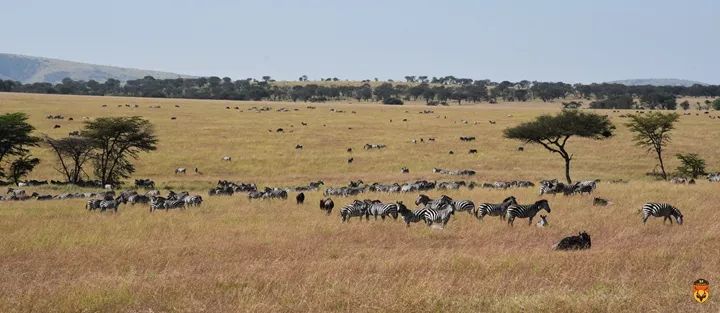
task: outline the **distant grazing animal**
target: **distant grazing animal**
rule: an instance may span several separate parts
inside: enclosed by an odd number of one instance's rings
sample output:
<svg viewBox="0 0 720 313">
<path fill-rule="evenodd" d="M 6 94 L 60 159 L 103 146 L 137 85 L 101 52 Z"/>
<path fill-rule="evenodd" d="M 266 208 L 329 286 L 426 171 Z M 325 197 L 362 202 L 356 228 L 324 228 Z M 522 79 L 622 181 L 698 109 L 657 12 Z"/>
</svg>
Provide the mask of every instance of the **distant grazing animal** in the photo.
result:
<svg viewBox="0 0 720 313">
<path fill-rule="evenodd" d="M 100 203 L 104 200 L 100 199 L 90 199 L 92 200 L 88 200 L 86 204 L 86 209 L 92 211 L 100 208 Z"/>
<path fill-rule="evenodd" d="M 683 225 L 683 216 L 680 210 L 669 204 L 665 203 L 647 203 L 642 206 L 643 220 L 644 225 L 650 216 L 657 217 L 663 217 L 663 225 L 669 219 L 671 225 L 673 222 L 673 218 L 677 221 L 678 225 Z"/>
<path fill-rule="evenodd" d="M 228 162 L 232 161 L 232 158 L 229 156 L 224 156 L 222 159 L 223 161 L 227 161 Z"/>
<path fill-rule="evenodd" d="M 540 215 L 540 219 L 536 224 L 537 227 L 543 227 L 548 226 L 547 217 L 547 215 Z"/>
<path fill-rule="evenodd" d="M 687 182 L 688 181 L 684 178 L 680 177 L 675 177 L 671 179 L 670 182 L 674 184 L 686 184 Z"/>
<path fill-rule="evenodd" d="M 175 120 L 178 118 L 174 117 L 171 117 L 171 120 Z"/>
<path fill-rule="evenodd" d="M 186 174 L 186 168 L 176 168 L 175 173 L 176 174 Z"/>
<path fill-rule="evenodd" d="M 283 128 L 279 128 L 275 131 L 278 132 L 284 132 L 284 129 Z"/>
<path fill-rule="evenodd" d="M 470 200 L 455 200 L 457 201 L 453 201 L 451 205 L 452 205 L 455 210 L 459 212 L 465 211 L 472 215 L 475 210 L 475 206 L 474 203 Z"/>
<path fill-rule="evenodd" d="M 477 154 L 478 152 L 478 150 L 476 149 L 470 149 L 469 152 L 469 154 Z"/>
<path fill-rule="evenodd" d="M 299 206 L 300 205 L 304 203 L 305 197 L 304 193 L 300 192 L 296 197 L 296 202 Z"/>
<path fill-rule="evenodd" d="M 327 198 L 325 199 L 321 199 L 320 202 L 320 209 L 324 211 L 325 211 L 326 215 L 330 215 L 334 207 L 334 203 L 332 199 L 331 198 Z"/>
<path fill-rule="evenodd" d="M 147 203 L 150 201 L 150 197 L 145 195 L 140 195 L 136 194 L 128 197 L 127 201 L 132 205 L 143 203 L 141 204 Z"/>
<path fill-rule="evenodd" d="M 517 150 L 520 151 L 524 151 L 524 147 L 520 146 L 522 147 L 518 147 Z"/>
<path fill-rule="evenodd" d="M 108 190 L 112 190 L 113 188 L 114 187 L 110 184 L 105 184 L 104 187 L 104 189 Z"/>
<path fill-rule="evenodd" d="M 375 220 L 379 216 L 384 220 L 386 216 L 390 216 L 394 219 L 397 219 L 401 205 L 403 208 L 404 206 L 401 202 L 385 204 L 378 201 L 374 202 L 366 202 L 368 207 L 367 214 L 374 217 Z"/>
<path fill-rule="evenodd" d="M 113 212 L 117 212 L 119 206 L 121 202 L 121 197 L 117 197 L 116 199 L 110 200 L 102 200 L 99 205 L 99 209 L 102 211 L 111 210 L 113 210 Z"/>
<path fill-rule="evenodd" d="M 426 208 L 435 209 L 441 209 L 448 205 L 453 205 L 453 199 L 443 194 L 440 198 L 433 200 L 424 194 L 420 194 L 414 203 L 417 205 L 422 205 Z"/>
<path fill-rule="evenodd" d="M 712 174 L 708 174 L 707 179 L 711 182 L 720 182 L 720 173 L 710 173 Z"/>
<path fill-rule="evenodd" d="M 553 247 L 553 250 L 576 250 L 591 249 L 591 240 L 590 235 L 583 231 L 576 236 L 571 236 L 563 238 L 560 242 Z"/>
<path fill-rule="evenodd" d="M 155 182 L 149 179 L 135 179 L 135 187 L 137 188 L 154 189 L 155 187 Z"/>
<path fill-rule="evenodd" d="M 55 129 L 60 128 L 61 128 L 61 126 L 56 124 L 56 126 L 55 124 L 53 128 Z"/>
<path fill-rule="evenodd" d="M 563 192 L 566 190 L 566 186 L 564 183 L 560 182 L 556 179 L 552 179 L 554 180 L 544 180 L 540 182 L 540 195 L 549 194 L 555 194 Z"/>
<path fill-rule="evenodd" d="M 482 220 L 484 216 L 500 216 L 502 220 L 505 220 L 506 210 L 512 205 L 517 204 L 517 200 L 514 196 L 510 196 L 503 200 L 502 203 L 495 204 L 489 203 L 483 203 L 477 206 L 475 213 L 476 217 L 480 220 Z"/>
<path fill-rule="evenodd" d="M 454 153 L 451 149 L 449 152 L 450 155 L 453 155 Z"/>
<path fill-rule="evenodd" d="M 496 122 L 492 120 L 489 120 L 489 123 L 494 125 L 495 123 L 496 125 Z"/>
<path fill-rule="evenodd" d="M 297 144 L 295 147 L 295 149 L 303 149 L 303 145 Z"/>
<path fill-rule="evenodd" d="M 401 170 L 402 173 L 408 173 L 410 172 L 408 168 L 406 167 L 402 167 Z"/>
<path fill-rule="evenodd" d="M 347 148 L 347 152 L 350 153 L 354 150 L 351 148 Z"/>
<path fill-rule="evenodd" d="M 182 200 L 184 201 L 185 205 L 189 207 L 194 206 L 199 206 L 202 204 L 203 200 L 201 196 L 199 195 L 191 195 L 193 196 L 188 195 L 181 199 Z"/>
<path fill-rule="evenodd" d="M 506 217 L 508 221 L 508 225 L 513 226 L 515 218 L 528 218 L 529 220 L 528 225 L 531 225 L 534 217 L 539 211 L 544 209 L 550 214 L 551 210 L 547 200 L 543 199 L 539 200 L 532 204 L 526 205 L 515 204 L 507 208 Z"/>
<path fill-rule="evenodd" d="M 474 141 L 476 138 L 473 136 L 461 136 L 460 139 L 462 141 Z"/>
<path fill-rule="evenodd" d="M 352 157 L 348 159 L 347 162 L 348 163 L 352 163 L 354 161 L 354 157 L 353 159 Z"/>
</svg>

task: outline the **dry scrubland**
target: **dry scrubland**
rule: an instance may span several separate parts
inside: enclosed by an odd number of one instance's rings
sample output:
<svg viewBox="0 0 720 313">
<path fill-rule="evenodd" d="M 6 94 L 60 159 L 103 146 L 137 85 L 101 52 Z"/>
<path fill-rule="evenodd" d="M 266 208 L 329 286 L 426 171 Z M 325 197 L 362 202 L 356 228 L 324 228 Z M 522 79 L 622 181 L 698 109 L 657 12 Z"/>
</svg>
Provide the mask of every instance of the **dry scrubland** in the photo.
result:
<svg viewBox="0 0 720 313">
<path fill-rule="evenodd" d="M 720 185 L 701 181 L 695 186 L 677 186 L 644 177 L 655 161 L 633 143 L 618 113 L 607 112 L 618 127 L 617 137 L 601 142 L 572 139 L 570 150 L 574 153 L 573 178 L 626 179 L 628 184 L 601 183 L 595 194 L 613 201 L 609 207 L 591 207 L 592 197 L 548 197 L 552 210 L 549 229 L 530 228 L 519 219 L 513 229 L 490 217 L 481 223 L 464 213 L 456 215 L 445 230 L 430 229 L 418 223 L 407 229 L 400 221 L 369 222 L 354 220 L 344 226 L 337 215 L 323 216 L 316 207 L 321 193 L 309 193 L 305 206 L 295 206 L 294 200 L 249 202 L 246 197 L 208 198 L 201 208 L 150 214 L 145 206 L 122 207 L 119 214 L 87 213 L 83 201 L 0 203 L 0 311 L 5 312 L 446 312 L 458 311 L 541 312 L 717 312 L 720 307 L 716 292 L 704 306 L 691 300 L 691 282 L 702 277 L 717 287 L 720 265 L 719 221 Z M 559 104 L 532 103 L 429 108 L 422 106 L 391 107 L 374 104 L 319 104 L 311 111 L 303 104 L 0 94 L 0 113 L 26 111 L 39 132 L 58 137 L 81 127 L 83 117 L 142 115 L 155 123 L 160 142 L 158 151 L 141 157 L 136 178 L 153 178 L 162 188 L 189 189 L 202 194 L 219 179 L 287 186 L 322 179 L 329 185 L 345 184 L 351 179 L 386 182 L 421 179 L 456 180 L 431 173 L 431 167 L 476 169 L 478 181 L 562 177 L 562 160 L 537 146 L 527 146 L 524 152 L 515 151 L 519 143 L 501 138 L 502 129 L 541 114 L 556 111 Z M 696 152 L 707 159 L 710 169 L 720 169 L 720 120 L 683 115 L 667 153 L 670 169 L 678 166 L 672 155 L 679 152 Z M 667 201 L 682 208 L 687 224 L 671 227 L 654 218 L 644 227 L 637 209 L 646 201 Z M 481 190 L 449 192 L 450 197 L 495 202 L 512 193 L 524 204 L 539 199 L 536 188 L 501 191 Z M 554 241 L 586 229 L 593 238 L 592 250 L 567 253 L 549 251 Z M 45 162 L 31 176 L 37 179 L 58 178 L 48 149 L 34 152 Z M 416 195 L 370 194 L 361 196 L 412 203 Z M 201 175 L 173 176 L 174 167 L 200 168 Z M 250 112 L 252 106 L 299 109 L 293 112 Z M 364 143 L 387 143 L 384 151 L 363 151 Z M 437 143 L 411 144 L 411 138 L 437 137 Z M 45 120 L 47 114 L 62 114 L 76 121 Z M 346 147 L 353 147 L 355 162 L 348 165 Z M 458 136 L 477 136 L 477 142 L 459 142 Z M 117 108 L 117 104 L 140 104 L 140 108 Z M 410 167 L 411 174 L 400 174 L 400 166 Z M 223 155 L 233 156 L 230 163 L 219 161 Z M 466 154 L 471 147 L 480 150 L 476 156 Z M 336 198 L 336 207 L 351 200 Z M 434 110 L 436 114 L 417 114 L 424 109 Z M 302 144 L 306 149 L 296 152 L 294 145 Z M 239 106 L 243 113 L 224 108 Z M 286 133 L 267 132 L 282 127 Z M 329 112 L 330 108 L 347 111 L 343 113 Z M 56 194 L 63 190 L 40 189 Z"/>
</svg>

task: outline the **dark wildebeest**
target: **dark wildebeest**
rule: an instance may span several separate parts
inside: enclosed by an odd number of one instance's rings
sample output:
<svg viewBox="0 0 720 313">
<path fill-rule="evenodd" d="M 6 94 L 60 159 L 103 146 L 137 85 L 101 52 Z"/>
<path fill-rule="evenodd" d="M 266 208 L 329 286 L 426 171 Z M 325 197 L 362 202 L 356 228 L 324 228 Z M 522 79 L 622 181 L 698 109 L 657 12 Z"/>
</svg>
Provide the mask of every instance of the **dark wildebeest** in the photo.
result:
<svg viewBox="0 0 720 313">
<path fill-rule="evenodd" d="M 331 198 L 327 198 L 325 199 L 321 199 L 320 202 L 320 209 L 326 212 L 326 215 L 330 215 L 334 207 L 334 203 Z"/>
<path fill-rule="evenodd" d="M 304 193 L 300 192 L 296 197 L 296 203 L 299 205 L 303 204 L 305 199 L 305 197 Z"/>
<path fill-rule="evenodd" d="M 591 248 L 591 239 L 589 235 L 584 231 L 580 232 L 578 236 L 571 236 L 563 238 L 559 243 L 554 246 L 554 250 L 578 250 L 587 249 Z"/>
</svg>

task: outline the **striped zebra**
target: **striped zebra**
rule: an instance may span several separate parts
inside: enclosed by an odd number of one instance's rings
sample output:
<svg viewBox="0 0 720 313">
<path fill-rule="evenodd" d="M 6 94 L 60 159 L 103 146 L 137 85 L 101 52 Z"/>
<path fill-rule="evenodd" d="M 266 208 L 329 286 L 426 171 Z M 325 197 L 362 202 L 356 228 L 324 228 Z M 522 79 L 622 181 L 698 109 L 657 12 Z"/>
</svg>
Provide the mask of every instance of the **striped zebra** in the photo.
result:
<svg viewBox="0 0 720 313">
<path fill-rule="evenodd" d="M 349 204 L 344 206 L 340 209 L 340 213 L 342 222 L 349 222 L 351 217 L 360 217 L 361 220 L 364 215 L 366 218 L 366 220 L 369 220 L 369 216 L 367 212 L 367 208 L 368 204 L 366 202 L 355 200 Z"/>
<path fill-rule="evenodd" d="M 455 210 L 460 212 L 462 211 L 466 211 L 470 214 L 472 215 L 475 210 L 475 204 L 470 200 L 456 200 L 458 201 L 453 201 L 451 205 L 453 206 Z"/>
<path fill-rule="evenodd" d="M 454 215 L 455 208 L 449 204 L 443 207 L 442 209 L 438 209 L 426 208 L 421 212 L 423 215 L 426 222 L 428 226 L 432 226 L 432 224 L 437 223 L 442 223 L 443 229 L 447 224 L 451 216 Z"/>
<path fill-rule="evenodd" d="M 672 219 L 673 217 L 677 221 L 678 225 L 682 225 L 683 221 L 683 216 L 680 210 L 669 204 L 665 203 L 647 203 L 642 206 L 643 220 L 644 225 L 650 216 L 657 217 L 664 217 L 663 224 L 669 219 L 671 224 L 673 223 Z"/>
<path fill-rule="evenodd" d="M 535 202 L 534 204 L 524 205 L 515 204 L 508 207 L 506 214 L 506 217 L 508 221 L 508 225 L 513 226 L 514 220 L 516 218 L 529 218 L 528 225 L 531 225 L 534 217 L 539 211 L 544 209 L 550 214 L 551 210 L 547 200 L 543 199 Z"/>
<path fill-rule="evenodd" d="M 118 198 L 111 200 L 105 200 L 101 201 L 99 205 L 99 210 L 100 208 L 101 212 L 108 210 L 112 210 L 116 213 L 121 202 L 121 198 L 119 196 Z"/>
<path fill-rule="evenodd" d="M 420 194 L 414 203 L 417 205 L 422 205 L 427 208 L 434 209 L 441 209 L 448 205 L 453 205 L 453 199 L 443 194 L 439 199 L 433 200 L 426 195 Z"/>
<path fill-rule="evenodd" d="M 409 227 L 411 222 L 412 223 L 416 223 L 422 220 L 424 220 L 424 213 L 423 213 L 425 209 L 421 209 L 413 211 L 412 211 L 408 209 L 403 205 L 399 207 L 398 213 L 402 216 L 403 220 L 406 224 L 407 227 Z"/>
<path fill-rule="evenodd" d="M 480 220 L 482 220 L 484 216 L 488 215 L 491 216 L 500 216 L 501 220 L 505 221 L 505 215 L 508 208 L 512 205 L 516 205 L 517 201 L 514 196 L 510 196 L 502 201 L 502 203 L 497 204 L 487 203 L 483 203 L 477 206 L 475 213 L 476 217 Z"/>
<path fill-rule="evenodd" d="M 201 196 L 199 195 L 194 195 L 190 196 L 187 196 L 182 199 L 184 202 L 186 206 L 199 206 L 202 204 L 203 200 Z"/>
<path fill-rule="evenodd" d="M 157 196 L 153 196 L 152 198 L 151 196 L 150 207 L 150 212 L 152 212 L 159 209 L 165 209 L 164 204 L 167 200 L 166 198 Z"/>
<path fill-rule="evenodd" d="M 386 216 L 391 216 L 395 221 L 398 217 L 399 207 L 404 206 L 402 202 L 392 203 L 387 204 L 378 202 L 368 203 L 368 215 L 373 215 L 376 221 L 379 215 L 383 221 Z"/>
<path fill-rule="evenodd" d="M 100 203 L 104 200 L 100 199 L 92 199 L 87 201 L 86 208 L 87 209 L 90 211 L 92 211 L 100 208 Z"/>
</svg>

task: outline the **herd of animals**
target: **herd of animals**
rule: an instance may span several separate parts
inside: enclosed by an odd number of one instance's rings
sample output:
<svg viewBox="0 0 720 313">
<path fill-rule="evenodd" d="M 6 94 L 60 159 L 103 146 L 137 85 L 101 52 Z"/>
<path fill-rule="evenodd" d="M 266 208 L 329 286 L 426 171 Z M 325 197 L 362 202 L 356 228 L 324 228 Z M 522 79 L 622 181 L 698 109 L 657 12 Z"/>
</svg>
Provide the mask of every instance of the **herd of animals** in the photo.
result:
<svg viewBox="0 0 720 313">
<path fill-rule="evenodd" d="M 470 200 L 455 200 L 444 194 L 435 200 L 424 194 L 420 194 L 415 201 L 416 208 L 411 210 L 401 201 L 386 203 L 372 199 L 356 200 L 338 208 L 341 222 L 346 223 L 353 217 L 370 220 L 371 215 L 374 219 L 399 218 L 409 227 L 413 223 L 422 222 L 428 226 L 443 228 L 447 225 L 456 212 L 465 212 L 481 221 L 487 217 L 498 217 L 512 227 L 516 219 L 527 219 L 530 226 L 538 213 L 544 210 L 549 214 L 552 210 L 547 199 L 541 199 L 533 203 L 519 204 L 515 196 L 510 196 L 498 203 L 484 203 L 476 204 Z M 68 193 L 53 195 L 28 194 L 22 189 L 8 188 L 6 196 L 0 196 L 0 200 L 37 200 L 88 199 L 84 208 L 90 211 L 108 211 L 117 212 L 121 204 L 135 205 L 140 204 L 149 205 L 149 211 L 178 209 L 199 206 L 203 203 L 203 196 L 171 191 L 165 196 L 155 189 L 155 183 L 149 179 L 136 179 L 135 184 L 136 190 L 121 191 L 118 195 L 112 190 L 96 193 Z M 323 191 L 324 198 L 320 200 L 319 207 L 327 215 L 331 215 L 336 203 L 329 196 L 350 196 L 368 192 L 409 192 L 433 190 L 456 189 L 463 185 L 469 188 L 475 183 L 418 181 L 404 184 L 365 184 L 360 180 L 356 180 L 343 187 L 328 187 Z M 287 199 L 289 192 L 296 192 L 296 204 L 303 204 L 305 199 L 304 192 L 320 190 L 325 182 L 321 181 L 310 182 L 306 185 L 286 188 L 272 187 L 258 189 L 257 185 L 248 183 L 238 183 L 222 180 L 207 192 L 209 196 L 231 196 L 237 193 L 245 193 L 249 199 Z M 540 181 L 539 195 L 555 195 L 591 194 L 597 187 L 597 180 L 582 181 L 567 185 L 555 179 Z M 684 216 L 679 209 L 669 204 L 661 203 L 646 203 L 641 210 L 643 224 L 651 217 L 663 217 L 663 222 L 670 221 L 682 225 Z M 563 250 L 586 249 L 591 247 L 590 235 L 581 231 L 577 236 L 566 237 L 555 245 L 554 249 Z M 522 181 L 484 183 L 478 187 L 504 189 L 536 186 L 531 182 Z M 535 226 L 544 227 L 548 225 L 547 215 L 541 215 Z M 707 176 L 710 182 L 720 182 L 720 173 L 714 173 Z M 608 201 L 601 198 L 594 198 L 593 205 L 607 205 Z M 137 192 L 141 189 L 150 190 L 142 194 Z M 452 184 L 452 188 L 448 188 L 447 183 Z"/>
</svg>

